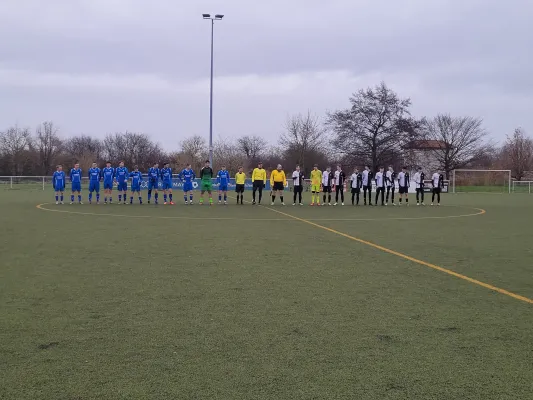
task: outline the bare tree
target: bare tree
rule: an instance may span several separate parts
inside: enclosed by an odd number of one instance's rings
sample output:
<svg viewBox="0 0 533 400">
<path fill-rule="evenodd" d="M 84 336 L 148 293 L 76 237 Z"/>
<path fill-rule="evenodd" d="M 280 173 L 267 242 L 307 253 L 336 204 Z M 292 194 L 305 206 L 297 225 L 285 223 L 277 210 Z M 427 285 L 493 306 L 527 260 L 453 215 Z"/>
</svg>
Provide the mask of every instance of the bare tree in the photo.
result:
<svg viewBox="0 0 533 400">
<path fill-rule="evenodd" d="M 39 153 L 39 161 L 41 173 L 47 175 L 52 173 L 54 164 L 58 162 L 58 158 L 61 153 L 62 142 L 58 135 L 58 130 L 52 121 L 46 121 L 36 128 L 36 136 L 35 143 L 37 150 Z"/>
<path fill-rule="evenodd" d="M 79 162 L 82 169 L 87 170 L 91 165 L 94 162 L 100 163 L 104 161 L 103 158 L 104 153 L 103 150 L 103 145 L 102 141 L 87 135 L 82 135 L 68 139 L 64 144 L 66 153 L 70 156 L 72 164 L 76 162 Z"/>
<path fill-rule="evenodd" d="M 30 130 L 27 128 L 22 129 L 17 126 L 8 128 L 5 132 L 0 133 L 0 154 L 6 163 L 6 166 L 12 175 L 21 175 L 28 162 L 31 160 L 31 151 L 33 150 Z"/>
<path fill-rule="evenodd" d="M 484 156 L 487 152 L 487 147 L 491 144 L 486 142 L 487 134 L 483 128 L 481 119 L 472 117 L 453 117 L 448 114 L 441 114 L 431 119 L 425 119 L 422 124 L 423 133 L 425 140 L 435 141 L 438 145 L 433 146 L 431 150 L 436 160 L 448 178 L 453 170 L 467 167 L 478 159 Z"/>
<path fill-rule="evenodd" d="M 267 149 L 268 147 L 266 140 L 259 136 L 253 136 L 247 135 L 236 140 L 237 141 L 238 149 L 243 153 L 247 160 L 249 160 L 252 162 L 258 161 L 258 160 Z"/>
<path fill-rule="evenodd" d="M 297 163 L 304 169 L 309 157 L 312 153 L 319 153 L 328 147 L 326 132 L 321 125 L 317 116 L 312 115 L 310 111 L 305 115 L 300 114 L 291 116 L 286 120 L 285 130 L 280 137 L 279 144 L 282 148 L 285 154 L 291 154 Z"/>
<path fill-rule="evenodd" d="M 502 162 L 505 168 L 511 169 L 513 176 L 520 181 L 524 176 L 526 171 L 533 171 L 533 139 L 526 136 L 525 132 L 521 129 L 517 127 L 511 136 L 507 135 L 507 139 L 502 149 Z"/>
<path fill-rule="evenodd" d="M 153 142 L 147 134 L 141 133 L 126 132 L 122 133 L 108 134 L 103 142 L 104 154 L 107 160 L 114 162 L 124 161 L 127 166 L 132 167 L 136 164 L 142 171 L 152 166 L 153 163 L 162 161 L 166 157 L 158 144 Z"/>
<path fill-rule="evenodd" d="M 333 143 L 345 159 L 351 160 L 355 163 L 369 163 L 374 170 L 379 166 L 391 162 L 391 158 L 400 153 L 403 144 L 406 140 L 407 133 L 404 122 L 409 120 L 409 108 L 412 102 L 408 98 L 402 99 L 383 82 L 373 88 L 361 89 L 350 98 L 351 108 L 337 111 L 328 114 L 327 124 L 331 128 L 335 135 Z"/>
<path fill-rule="evenodd" d="M 203 165 L 203 163 L 208 156 L 208 148 L 206 140 L 200 136 L 196 135 L 186 139 L 181 142 L 181 152 L 183 155 L 186 163 L 191 163 L 194 169 L 200 169 Z"/>
<path fill-rule="evenodd" d="M 242 153 L 239 145 L 230 139 L 219 137 L 214 144 L 214 162 L 217 166 L 217 168 L 223 165 L 230 171 L 232 175 L 237 172 L 238 168 L 242 165 L 245 158 Z"/>
</svg>

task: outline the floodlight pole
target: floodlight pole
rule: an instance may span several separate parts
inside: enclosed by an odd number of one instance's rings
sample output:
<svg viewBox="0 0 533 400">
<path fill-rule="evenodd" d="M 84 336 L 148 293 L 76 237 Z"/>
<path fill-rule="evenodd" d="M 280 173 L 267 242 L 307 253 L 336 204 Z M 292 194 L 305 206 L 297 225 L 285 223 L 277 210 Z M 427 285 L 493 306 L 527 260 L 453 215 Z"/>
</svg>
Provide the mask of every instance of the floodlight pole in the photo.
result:
<svg viewBox="0 0 533 400">
<path fill-rule="evenodd" d="M 211 51 L 210 58 L 211 56 L 210 63 L 210 103 L 209 140 L 209 156 L 210 166 L 213 167 L 213 87 L 214 65 L 214 19 L 211 19 Z"/>
<path fill-rule="evenodd" d="M 217 20 L 222 20 L 223 15 L 219 14 L 212 16 L 209 14 L 203 14 L 203 19 L 207 19 L 211 21 L 211 35 L 210 58 L 210 105 L 209 128 L 209 161 L 212 168 L 213 166 L 213 92 L 214 70 L 214 22 Z"/>
</svg>

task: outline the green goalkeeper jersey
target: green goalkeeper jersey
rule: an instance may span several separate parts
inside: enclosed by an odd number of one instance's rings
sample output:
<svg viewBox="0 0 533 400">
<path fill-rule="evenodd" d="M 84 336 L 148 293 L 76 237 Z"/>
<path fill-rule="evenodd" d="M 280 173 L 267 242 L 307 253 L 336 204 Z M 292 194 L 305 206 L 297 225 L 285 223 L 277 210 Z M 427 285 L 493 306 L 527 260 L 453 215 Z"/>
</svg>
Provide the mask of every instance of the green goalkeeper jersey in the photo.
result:
<svg viewBox="0 0 533 400">
<path fill-rule="evenodd" d="M 203 182 L 211 182 L 212 179 L 214 174 L 213 175 L 213 171 L 211 167 L 203 167 L 200 173 L 200 177 Z"/>
</svg>

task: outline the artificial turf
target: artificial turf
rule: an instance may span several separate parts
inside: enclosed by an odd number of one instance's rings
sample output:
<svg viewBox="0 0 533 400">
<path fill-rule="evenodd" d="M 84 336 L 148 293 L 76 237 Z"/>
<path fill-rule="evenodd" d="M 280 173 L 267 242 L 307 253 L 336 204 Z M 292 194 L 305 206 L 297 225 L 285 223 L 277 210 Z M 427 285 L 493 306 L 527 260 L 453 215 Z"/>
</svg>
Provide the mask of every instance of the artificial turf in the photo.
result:
<svg viewBox="0 0 533 400">
<path fill-rule="evenodd" d="M 55 205 L 51 191 L 23 190 L 0 190 L 0 399 L 270 399 L 531 399 L 533 391 L 533 305 L 346 237 L 357 238 L 533 299 L 533 249 L 532 244 L 533 195 L 443 195 L 443 207 L 311 207 L 234 205 L 218 206 L 92 205 Z"/>
</svg>

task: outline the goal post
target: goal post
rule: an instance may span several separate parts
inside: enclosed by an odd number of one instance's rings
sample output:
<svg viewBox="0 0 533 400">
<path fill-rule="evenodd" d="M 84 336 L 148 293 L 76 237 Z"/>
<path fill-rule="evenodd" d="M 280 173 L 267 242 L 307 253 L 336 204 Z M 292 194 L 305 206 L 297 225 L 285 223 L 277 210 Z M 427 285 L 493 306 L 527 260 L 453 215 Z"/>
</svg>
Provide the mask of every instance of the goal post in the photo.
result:
<svg viewBox="0 0 533 400">
<path fill-rule="evenodd" d="M 526 193 L 530 194 L 533 193 L 533 181 L 513 181 L 512 184 L 512 193 Z"/>
<path fill-rule="evenodd" d="M 452 185 L 452 193 L 511 193 L 512 183 L 511 174 L 511 170 L 483 170 L 457 169 L 452 171 L 451 187 Z"/>
</svg>

